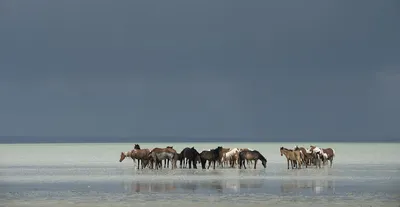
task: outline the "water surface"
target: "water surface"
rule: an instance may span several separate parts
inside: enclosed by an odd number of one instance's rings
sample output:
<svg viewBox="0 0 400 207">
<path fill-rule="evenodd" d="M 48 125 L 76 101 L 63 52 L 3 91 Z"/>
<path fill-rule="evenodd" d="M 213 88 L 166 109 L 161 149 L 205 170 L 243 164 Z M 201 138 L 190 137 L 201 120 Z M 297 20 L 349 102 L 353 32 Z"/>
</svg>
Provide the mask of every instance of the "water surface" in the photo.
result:
<svg viewBox="0 0 400 207">
<path fill-rule="evenodd" d="M 333 168 L 325 167 L 321 169 L 312 168 L 297 170 L 287 170 L 286 161 L 279 153 L 280 146 L 293 148 L 296 144 L 309 147 L 309 143 L 185 143 L 173 144 L 177 151 L 193 146 L 199 150 L 213 148 L 219 145 L 226 147 L 246 147 L 259 150 L 268 160 L 266 170 L 259 164 L 256 169 L 218 168 L 214 170 L 190 169 L 164 169 L 157 171 L 147 169 L 137 171 L 131 159 L 126 159 L 122 163 L 118 162 L 120 152 L 130 150 L 134 143 L 102 144 L 10 144 L 0 145 L 0 203 L 7 206 L 117 206 L 162 206 L 190 205 L 203 206 L 209 205 L 224 206 L 238 205 L 245 206 L 298 206 L 302 205 L 337 206 L 399 206 L 400 163 L 397 150 L 400 144 L 360 144 L 316 143 L 322 147 L 333 147 L 336 152 Z M 164 147 L 171 144 L 163 143 L 140 144 L 142 148 Z M 378 148 L 383 150 L 373 150 Z"/>
</svg>

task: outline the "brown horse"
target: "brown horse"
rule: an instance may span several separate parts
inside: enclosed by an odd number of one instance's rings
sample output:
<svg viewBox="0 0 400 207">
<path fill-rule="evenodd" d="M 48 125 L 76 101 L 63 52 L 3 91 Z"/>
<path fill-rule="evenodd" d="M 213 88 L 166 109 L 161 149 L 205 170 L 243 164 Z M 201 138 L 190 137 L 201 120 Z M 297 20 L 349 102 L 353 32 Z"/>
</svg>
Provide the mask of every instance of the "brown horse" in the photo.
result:
<svg viewBox="0 0 400 207">
<path fill-rule="evenodd" d="M 260 153 L 258 151 L 254 150 L 255 151 L 241 151 L 239 154 L 239 169 L 241 169 L 242 165 L 246 170 L 245 161 L 246 160 L 254 160 L 254 169 L 256 169 L 257 161 L 260 160 L 261 160 L 263 166 L 266 168 L 266 165 L 267 161 L 265 157 Z"/>
<path fill-rule="evenodd" d="M 294 162 L 298 163 L 297 164 L 297 168 L 301 168 L 302 160 L 301 152 L 300 151 L 296 151 L 282 147 L 280 149 L 281 157 L 284 154 L 287 160 L 287 165 L 289 170 L 289 160 L 291 163 L 292 169 L 294 169 Z"/>
<path fill-rule="evenodd" d="M 142 169 L 147 165 L 148 157 L 148 156 L 150 152 L 148 149 L 133 149 L 133 150 L 126 152 L 121 152 L 120 158 L 119 162 L 122 162 L 126 157 L 130 157 L 133 159 L 137 159 L 138 161 L 138 165 L 137 169 L 139 169 L 140 161 L 141 163 Z"/>
<path fill-rule="evenodd" d="M 307 169 L 308 165 L 311 165 L 313 157 L 312 153 L 310 152 L 312 151 L 308 151 L 303 147 L 298 147 L 296 146 L 294 150 L 297 150 L 295 151 L 299 150 L 301 151 L 304 157 L 303 160 L 304 165 L 305 163 L 305 165 Z"/>
<path fill-rule="evenodd" d="M 174 149 L 170 148 L 155 148 L 149 153 L 148 157 L 150 158 L 150 156 L 153 160 L 155 164 L 155 169 L 157 169 L 159 168 L 159 164 L 164 160 L 168 159 L 172 161 L 172 169 L 176 168 L 176 162 L 179 158 L 179 156 Z M 153 165 L 153 163 L 150 164 Z"/>
<path fill-rule="evenodd" d="M 246 148 L 242 148 L 238 150 L 241 152 L 242 151 L 255 151 L 252 149 Z M 247 160 L 247 165 L 253 164 L 253 161 L 251 160 Z"/>
</svg>

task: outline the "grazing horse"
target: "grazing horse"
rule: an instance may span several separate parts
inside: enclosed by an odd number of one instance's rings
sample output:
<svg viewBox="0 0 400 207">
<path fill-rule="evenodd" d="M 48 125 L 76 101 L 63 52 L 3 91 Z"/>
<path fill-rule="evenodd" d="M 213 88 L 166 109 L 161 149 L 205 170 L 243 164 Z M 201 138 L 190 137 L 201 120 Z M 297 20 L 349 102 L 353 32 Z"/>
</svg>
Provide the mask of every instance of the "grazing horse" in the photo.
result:
<svg viewBox="0 0 400 207">
<path fill-rule="evenodd" d="M 294 169 L 294 162 L 298 163 L 297 164 L 297 168 L 301 168 L 302 160 L 301 152 L 300 151 L 296 151 L 292 150 L 282 147 L 280 149 L 281 157 L 284 154 L 287 160 L 287 165 L 289 170 L 289 160 L 291 163 L 292 169 Z"/>
<path fill-rule="evenodd" d="M 230 152 L 225 153 L 222 159 L 223 164 L 224 163 L 228 163 L 229 161 L 229 165 L 232 167 L 234 167 L 235 162 L 236 163 L 238 156 L 234 156 L 239 153 L 240 150 L 238 148 L 234 148 L 229 151 Z"/>
<path fill-rule="evenodd" d="M 193 169 L 197 169 L 197 163 L 200 159 L 200 155 L 196 149 L 194 147 L 190 148 L 186 147 L 188 148 L 183 149 L 180 154 L 181 154 L 180 161 L 182 162 L 183 159 L 185 162 L 184 164 L 186 165 L 186 161 L 187 159 L 189 163 L 189 168 L 190 170 L 193 163 Z M 183 165 L 181 163 L 181 166 Z"/>
<path fill-rule="evenodd" d="M 260 153 L 256 150 L 252 151 L 241 151 L 239 154 L 239 170 L 240 168 L 241 170 L 242 164 L 245 169 L 247 169 L 245 165 L 245 160 L 254 160 L 254 169 L 256 169 L 257 161 L 260 160 L 261 160 L 263 167 L 266 168 L 266 165 L 267 161 L 265 157 Z"/>
<path fill-rule="evenodd" d="M 208 151 L 205 150 L 200 153 L 200 157 L 202 168 L 203 169 L 205 169 L 206 163 L 206 161 L 209 161 L 209 164 L 207 169 L 209 169 L 212 161 L 213 165 L 213 169 L 215 169 L 216 162 L 220 160 L 220 154 L 222 150 L 222 147 L 220 146 L 215 149 L 212 149 Z"/>
<path fill-rule="evenodd" d="M 312 153 L 316 155 L 321 155 L 316 157 L 319 158 L 323 161 L 324 166 L 326 163 L 326 161 L 330 161 L 330 167 L 332 167 L 333 163 L 333 159 L 335 156 L 335 151 L 331 148 L 319 148 L 315 146 L 310 146 L 310 151 L 314 152 Z"/>
<path fill-rule="evenodd" d="M 125 152 L 121 152 L 120 159 L 119 161 L 121 162 L 127 157 L 131 157 L 132 159 L 136 159 L 138 160 L 138 164 L 137 169 L 139 169 L 139 166 L 141 162 L 142 170 L 148 163 L 148 156 L 150 152 L 148 149 L 134 149 L 131 151 Z"/>
<path fill-rule="evenodd" d="M 305 165 L 307 169 L 308 165 L 311 165 L 313 157 L 313 155 L 311 151 L 304 148 L 305 147 L 300 147 L 296 146 L 294 150 L 300 150 L 304 156 L 303 161 L 303 162 Z"/>
<path fill-rule="evenodd" d="M 239 149 L 241 151 L 239 152 L 244 151 L 255 151 L 253 149 L 247 148 L 243 148 Z M 253 160 L 247 160 L 247 165 L 253 164 Z"/>
<path fill-rule="evenodd" d="M 164 160 L 168 159 L 172 161 L 172 169 L 176 168 L 176 160 L 178 159 L 178 155 L 174 149 L 170 148 L 154 148 L 149 154 L 148 156 L 152 158 L 155 163 L 155 169 L 158 169 L 163 160 Z M 151 165 L 153 165 L 152 163 Z"/>
</svg>

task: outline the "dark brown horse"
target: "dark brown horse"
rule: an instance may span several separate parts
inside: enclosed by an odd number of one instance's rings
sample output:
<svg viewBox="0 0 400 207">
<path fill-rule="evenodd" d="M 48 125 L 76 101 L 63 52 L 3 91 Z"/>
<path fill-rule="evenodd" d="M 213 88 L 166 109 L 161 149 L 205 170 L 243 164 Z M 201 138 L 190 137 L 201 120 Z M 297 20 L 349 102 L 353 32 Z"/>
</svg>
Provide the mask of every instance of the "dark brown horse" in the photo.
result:
<svg viewBox="0 0 400 207">
<path fill-rule="evenodd" d="M 131 151 L 125 152 L 121 152 L 120 158 L 119 162 L 122 162 L 126 157 L 130 157 L 133 159 L 137 159 L 138 161 L 138 165 L 137 169 L 139 169 L 139 166 L 141 162 L 142 169 L 147 165 L 148 157 L 149 153 L 150 153 L 149 149 L 134 149 Z"/>
<path fill-rule="evenodd" d="M 197 150 L 193 147 L 191 148 L 186 148 L 182 150 L 180 154 L 181 154 L 181 166 L 182 164 L 182 160 L 183 160 L 187 159 L 189 163 L 189 168 L 190 170 L 193 163 L 193 169 L 197 169 L 197 165 L 196 165 L 199 160 L 200 162 L 200 155 Z M 187 162 L 183 163 L 186 164 L 186 163 Z"/>
<path fill-rule="evenodd" d="M 256 150 L 252 151 L 241 151 L 239 154 L 239 168 L 240 170 L 242 166 L 246 169 L 247 169 L 245 165 L 245 160 L 254 160 L 254 169 L 256 169 L 257 161 L 260 160 L 261 160 L 263 167 L 266 168 L 266 165 L 267 161 L 265 157 L 260 153 Z"/>
<path fill-rule="evenodd" d="M 207 169 L 209 169 L 212 161 L 213 165 L 213 169 L 215 169 L 216 162 L 219 161 L 220 153 L 222 149 L 222 147 L 220 146 L 215 149 L 210 149 L 212 150 L 208 151 L 205 150 L 200 153 L 200 157 L 202 168 L 203 169 L 205 169 L 206 161 L 209 161 L 209 164 Z"/>
</svg>

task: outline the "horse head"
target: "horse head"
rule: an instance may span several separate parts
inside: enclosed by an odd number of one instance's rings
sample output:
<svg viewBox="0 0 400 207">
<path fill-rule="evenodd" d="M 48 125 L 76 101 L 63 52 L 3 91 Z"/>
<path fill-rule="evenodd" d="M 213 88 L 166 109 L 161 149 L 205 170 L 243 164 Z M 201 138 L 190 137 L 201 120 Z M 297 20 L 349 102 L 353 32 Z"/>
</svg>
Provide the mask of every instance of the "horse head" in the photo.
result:
<svg viewBox="0 0 400 207">
<path fill-rule="evenodd" d="M 281 152 L 285 149 L 282 147 L 280 149 L 281 156 L 283 156 L 283 152 Z"/>
<path fill-rule="evenodd" d="M 138 144 L 134 144 L 134 149 L 140 149 L 140 146 Z"/>
<path fill-rule="evenodd" d="M 165 148 L 173 149 L 173 146 L 168 146 Z"/>
<path fill-rule="evenodd" d="M 261 161 L 264 168 L 266 168 L 267 159 L 266 161 L 266 159 L 262 159 Z"/>
<path fill-rule="evenodd" d="M 126 157 L 126 153 L 122 152 L 121 151 L 120 158 L 119 162 L 122 162 Z"/>
</svg>

